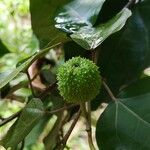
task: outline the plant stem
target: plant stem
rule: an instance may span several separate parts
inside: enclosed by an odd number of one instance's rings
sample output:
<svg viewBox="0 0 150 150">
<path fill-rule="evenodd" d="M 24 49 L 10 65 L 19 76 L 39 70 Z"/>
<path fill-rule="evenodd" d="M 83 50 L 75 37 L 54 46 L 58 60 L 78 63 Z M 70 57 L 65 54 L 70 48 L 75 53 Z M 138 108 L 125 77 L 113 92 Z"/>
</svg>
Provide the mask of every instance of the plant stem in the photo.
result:
<svg viewBox="0 0 150 150">
<path fill-rule="evenodd" d="M 69 109 L 75 106 L 78 106 L 76 104 L 72 104 L 72 105 L 62 107 L 55 110 L 49 111 L 45 111 L 45 114 L 53 114 L 64 110 Z"/>
<path fill-rule="evenodd" d="M 23 82 L 25 81 L 23 81 L 17 84 L 12 87 L 11 88 L 8 93 L 5 97 L 6 98 L 13 94 L 14 92 L 23 87 L 26 87 L 28 85 L 28 81 Z"/>
<path fill-rule="evenodd" d="M 86 121 L 86 129 L 88 136 L 88 141 L 90 149 L 91 150 L 95 150 L 95 149 L 92 138 L 91 122 L 91 109 L 90 102 L 88 102 L 88 113 L 86 110 L 85 103 L 82 103 L 80 104 L 82 112 L 83 112 L 84 117 Z"/>
<path fill-rule="evenodd" d="M 102 80 L 102 82 L 105 88 L 112 100 L 116 101 L 117 100 L 112 92 L 104 80 Z"/>
<path fill-rule="evenodd" d="M 91 150 L 95 150 L 95 149 L 92 139 L 92 135 L 91 122 L 91 102 L 89 102 L 91 101 L 87 102 L 87 108 L 88 116 L 86 117 L 88 117 L 89 131 L 89 133 L 87 130 L 88 136 L 88 141 L 90 144 L 90 148 Z"/>
<path fill-rule="evenodd" d="M 0 123 L 0 127 L 6 124 L 20 115 L 21 111 L 22 110 L 19 111 L 16 113 L 7 118 L 3 119 Z"/>
<path fill-rule="evenodd" d="M 57 86 L 57 82 L 55 82 L 53 83 L 46 88 L 38 97 L 41 99 L 45 98 L 49 93 L 51 91 Z"/>
<path fill-rule="evenodd" d="M 74 119 L 72 124 L 71 124 L 70 128 L 66 134 L 61 142 L 63 144 L 60 148 L 59 150 L 63 150 L 66 145 L 67 141 L 71 134 L 79 118 L 81 113 L 81 109 L 80 108 L 76 115 Z"/>
</svg>

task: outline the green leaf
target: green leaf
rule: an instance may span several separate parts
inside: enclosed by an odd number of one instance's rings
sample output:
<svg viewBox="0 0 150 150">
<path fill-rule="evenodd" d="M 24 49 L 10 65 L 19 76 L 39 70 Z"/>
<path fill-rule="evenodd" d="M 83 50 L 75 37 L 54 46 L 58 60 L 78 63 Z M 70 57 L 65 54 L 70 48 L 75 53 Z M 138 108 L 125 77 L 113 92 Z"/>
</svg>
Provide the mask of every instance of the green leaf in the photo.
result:
<svg viewBox="0 0 150 150">
<path fill-rule="evenodd" d="M 29 59 L 21 65 L 14 70 L 7 76 L 0 81 L 0 89 L 8 83 L 14 78 L 23 70 L 25 70 L 30 63 L 32 59 L 32 57 Z"/>
<path fill-rule="evenodd" d="M 119 100 L 115 102 L 111 102 L 100 117 L 97 123 L 96 132 L 96 137 L 97 143 L 100 149 L 103 150 L 124 150 L 122 149 L 129 150 L 149 150 L 150 148 L 150 110 L 149 112 L 150 104 L 150 94 L 146 94 L 146 95 L 139 96 L 137 97 Z"/>
<path fill-rule="evenodd" d="M 43 105 L 40 99 L 32 99 L 26 106 L 21 113 L 19 117 L 15 122 L 10 128 L 8 132 L 2 141 L 0 141 L 1 144 L 6 148 L 11 147 L 13 149 L 26 137 L 33 128 L 40 120 L 42 117 L 44 113 L 44 110 Z"/>
<path fill-rule="evenodd" d="M 43 56 L 50 50 L 54 47 L 60 44 L 61 43 L 56 43 L 58 44 L 55 44 L 47 48 L 43 49 L 40 51 L 36 53 L 27 59 L 28 60 L 22 63 L 14 70 L 7 76 L 0 81 L 0 89 L 6 85 L 8 83 L 14 78 L 22 71 L 26 71 L 26 70 L 33 62 L 39 58 L 41 58 Z"/>
<path fill-rule="evenodd" d="M 81 27 L 80 30 L 71 35 L 71 38 L 80 45 L 84 48 L 88 50 L 94 49 L 100 45 L 107 37 L 114 33 L 118 31 L 125 25 L 126 21 L 131 15 L 131 11 L 129 9 L 125 8 L 120 12 L 113 18 L 104 24 L 102 24 L 94 28 L 90 26 Z"/>
<path fill-rule="evenodd" d="M 64 31 L 68 33 L 72 33 L 75 29 L 76 32 L 80 27 L 89 25 L 93 25 L 95 23 L 100 10 L 105 0 L 57 0 L 59 1 L 51 0 L 44 0 L 46 1 L 40 0 L 30 0 L 30 7 L 31 17 L 32 27 L 35 35 L 36 35 L 40 42 L 41 47 L 43 47 L 50 42 L 53 38 L 58 37 L 58 41 L 68 41 L 68 39 L 65 33 L 61 32 L 60 30 Z"/>
<path fill-rule="evenodd" d="M 79 30 L 84 27 L 92 27 L 96 21 L 98 15 L 105 0 L 72 0 L 71 2 L 63 6 L 62 9 L 60 9 L 56 17 L 55 18 L 56 23 L 55 27 L 65 32 L 69 33 L 73 33 Z"/>
<path fill-rule="evenodd" d="M 41 135 L 45 128 L 47 124 L 49 119 L 50 119 L 50 116 L 43 116 L 36 125 L 26 137 L 25 140 L 25 147 L 28 147 L 29 150 L 31 146 L 32 147 L 38 140 L 40 135 Z"/>
<path fill-rule="evenodd" d="M 65 34 L 64 33 L 59 31 L 55 26 L 55 17 L 56 13 L 60 7 L 68 3 L 70 1 L 68 0 L 43 0 L 30 0 L 30 8 L 31 18 L 32 28 L 34 33 L 37 37 L 39 39 L 41 48 L 42 48 L 46 45 L 52 40 L 57 37 L 57 41 L 61 42 L 68 39 L 65 38 L 67 38 Z"/>
<path fill-rule="evenodd" d="M 113 92 L 114 94 L 118 94 L 120 88 L 130 83 L 141 76 L 141 74 L 146 67 L 150 65 L 150 45 L 149 47 L 150 39 L 150 0 L 146 0 L 137 5 L 133 8 L 132 15 L 128 20 L 126 24 L 122 30 L 114 34 L 108 38 L 102 43 L 101 48 L 101 52 L 99 56 L 98 65 L 99 66 L 101 71 L 101 75 L 106 79 L 107 83 Z"/>
<path fill-rule="evenodd" d="M 137 96 L 146 94 L 150 93 L 150 77 L 147 77 L 140 79 L 136 81 L 131 84 L 130 84 L 122 90 L 121 91 L 118 96 L 120 98 L 129 98 Z"/>
</svg>

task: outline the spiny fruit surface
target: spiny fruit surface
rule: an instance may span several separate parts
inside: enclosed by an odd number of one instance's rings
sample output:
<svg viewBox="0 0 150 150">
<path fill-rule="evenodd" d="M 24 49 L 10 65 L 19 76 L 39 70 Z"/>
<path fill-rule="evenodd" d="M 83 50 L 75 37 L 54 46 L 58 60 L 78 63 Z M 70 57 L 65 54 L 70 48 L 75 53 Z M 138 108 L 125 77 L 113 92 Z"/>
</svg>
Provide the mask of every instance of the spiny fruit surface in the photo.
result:
<svg viewBox="0 0 150 150">
<path fill-rule="evenodd" d="M 89 101 L 95 98 L 95 97 L 99 92 L 101 84 L 101 80 L 100 73 L 98 70 L 98 67 L 91 61 L 87 59 L 79 57 L 73 57 L 73 58 L 69 60 L 61 66 L 60 67 L 58 70 L 57 76 L 58 84 L 58 89 L 60 92 L 60 94 L 67 102 L 76 103 L 84 102 Z"/>
</svg>

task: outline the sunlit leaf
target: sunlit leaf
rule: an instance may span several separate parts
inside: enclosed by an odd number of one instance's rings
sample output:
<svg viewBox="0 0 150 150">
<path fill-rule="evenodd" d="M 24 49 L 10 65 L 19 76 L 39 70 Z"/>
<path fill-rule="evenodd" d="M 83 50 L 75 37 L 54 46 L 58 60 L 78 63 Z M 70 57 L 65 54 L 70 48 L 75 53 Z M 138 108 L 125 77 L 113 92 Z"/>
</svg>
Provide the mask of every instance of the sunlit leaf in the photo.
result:
<svg viewBox="0 0 150 150">
<path fill-rule="evenodd" d="M 30 57 L 24 62 L 23 60 L 23 63 L 22 63 L 14 70 L 7 76 L 0 81 L 0 89 L 8 83 L 14 78 L 22 71 L 26 71 L 26 70 L 36 59 L 40 58 L 46 54 L 50 49 L 60 44 L 61 43 L 56 43 L 58 44 L 55 44 L 38 52 L 33 55 Z"/>
<path fill-rule="evenodd" d="M 92 27 L 96 21 L 97 17 L 102 6 L 105 1 L 106 0 L 72 0 L 71 2 L 63 6 L 61 10 L 60 8 L 58 15 L 55 18 L 56 23 L 55 27 L 64 31 L 65 32 L 69 33 L 73 33 L 79 30 L 84 27 Z"/>
<path fill-rule="evenodd" d="M 80 28 L 80 30 L 71 35 L 71 38 L 80 45 L 84 48 L 88 50 L 94 49 L 100 45 L 107 37 L 114 33 L 118 31 L 125 25 L 126 21 L 131 15 L 131 11 L 128 9 L 124 9 L 119 13 L 112 19 L 104 24 L 100 25 L 96 27 L 87 26 Z"/>
</svg>

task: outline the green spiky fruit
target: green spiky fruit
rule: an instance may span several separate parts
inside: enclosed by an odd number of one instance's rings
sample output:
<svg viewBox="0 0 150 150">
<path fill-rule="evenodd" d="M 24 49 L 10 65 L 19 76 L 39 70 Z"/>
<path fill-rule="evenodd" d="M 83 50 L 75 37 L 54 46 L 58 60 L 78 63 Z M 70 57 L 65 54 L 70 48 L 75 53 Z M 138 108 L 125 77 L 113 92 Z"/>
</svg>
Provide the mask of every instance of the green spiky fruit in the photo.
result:
<svg viewBox="0 0 150 150">
<path fill-rule="evenodd" d="M 73 57 L 73 58 L 69 60 L 61 66 L 58 70 L 57 76 L 58 84 L 58 89 L 60 92 L 60 94 L 67 102 L 76 103 L 84 102 L 89 101 L 95 98 L 95 97 L 99 92 L 101 84 L 101 80 L 100 73 L 98 70 L 98 67 L 91 61 L 87 59 L 79 57 Z"/>
</svg>

